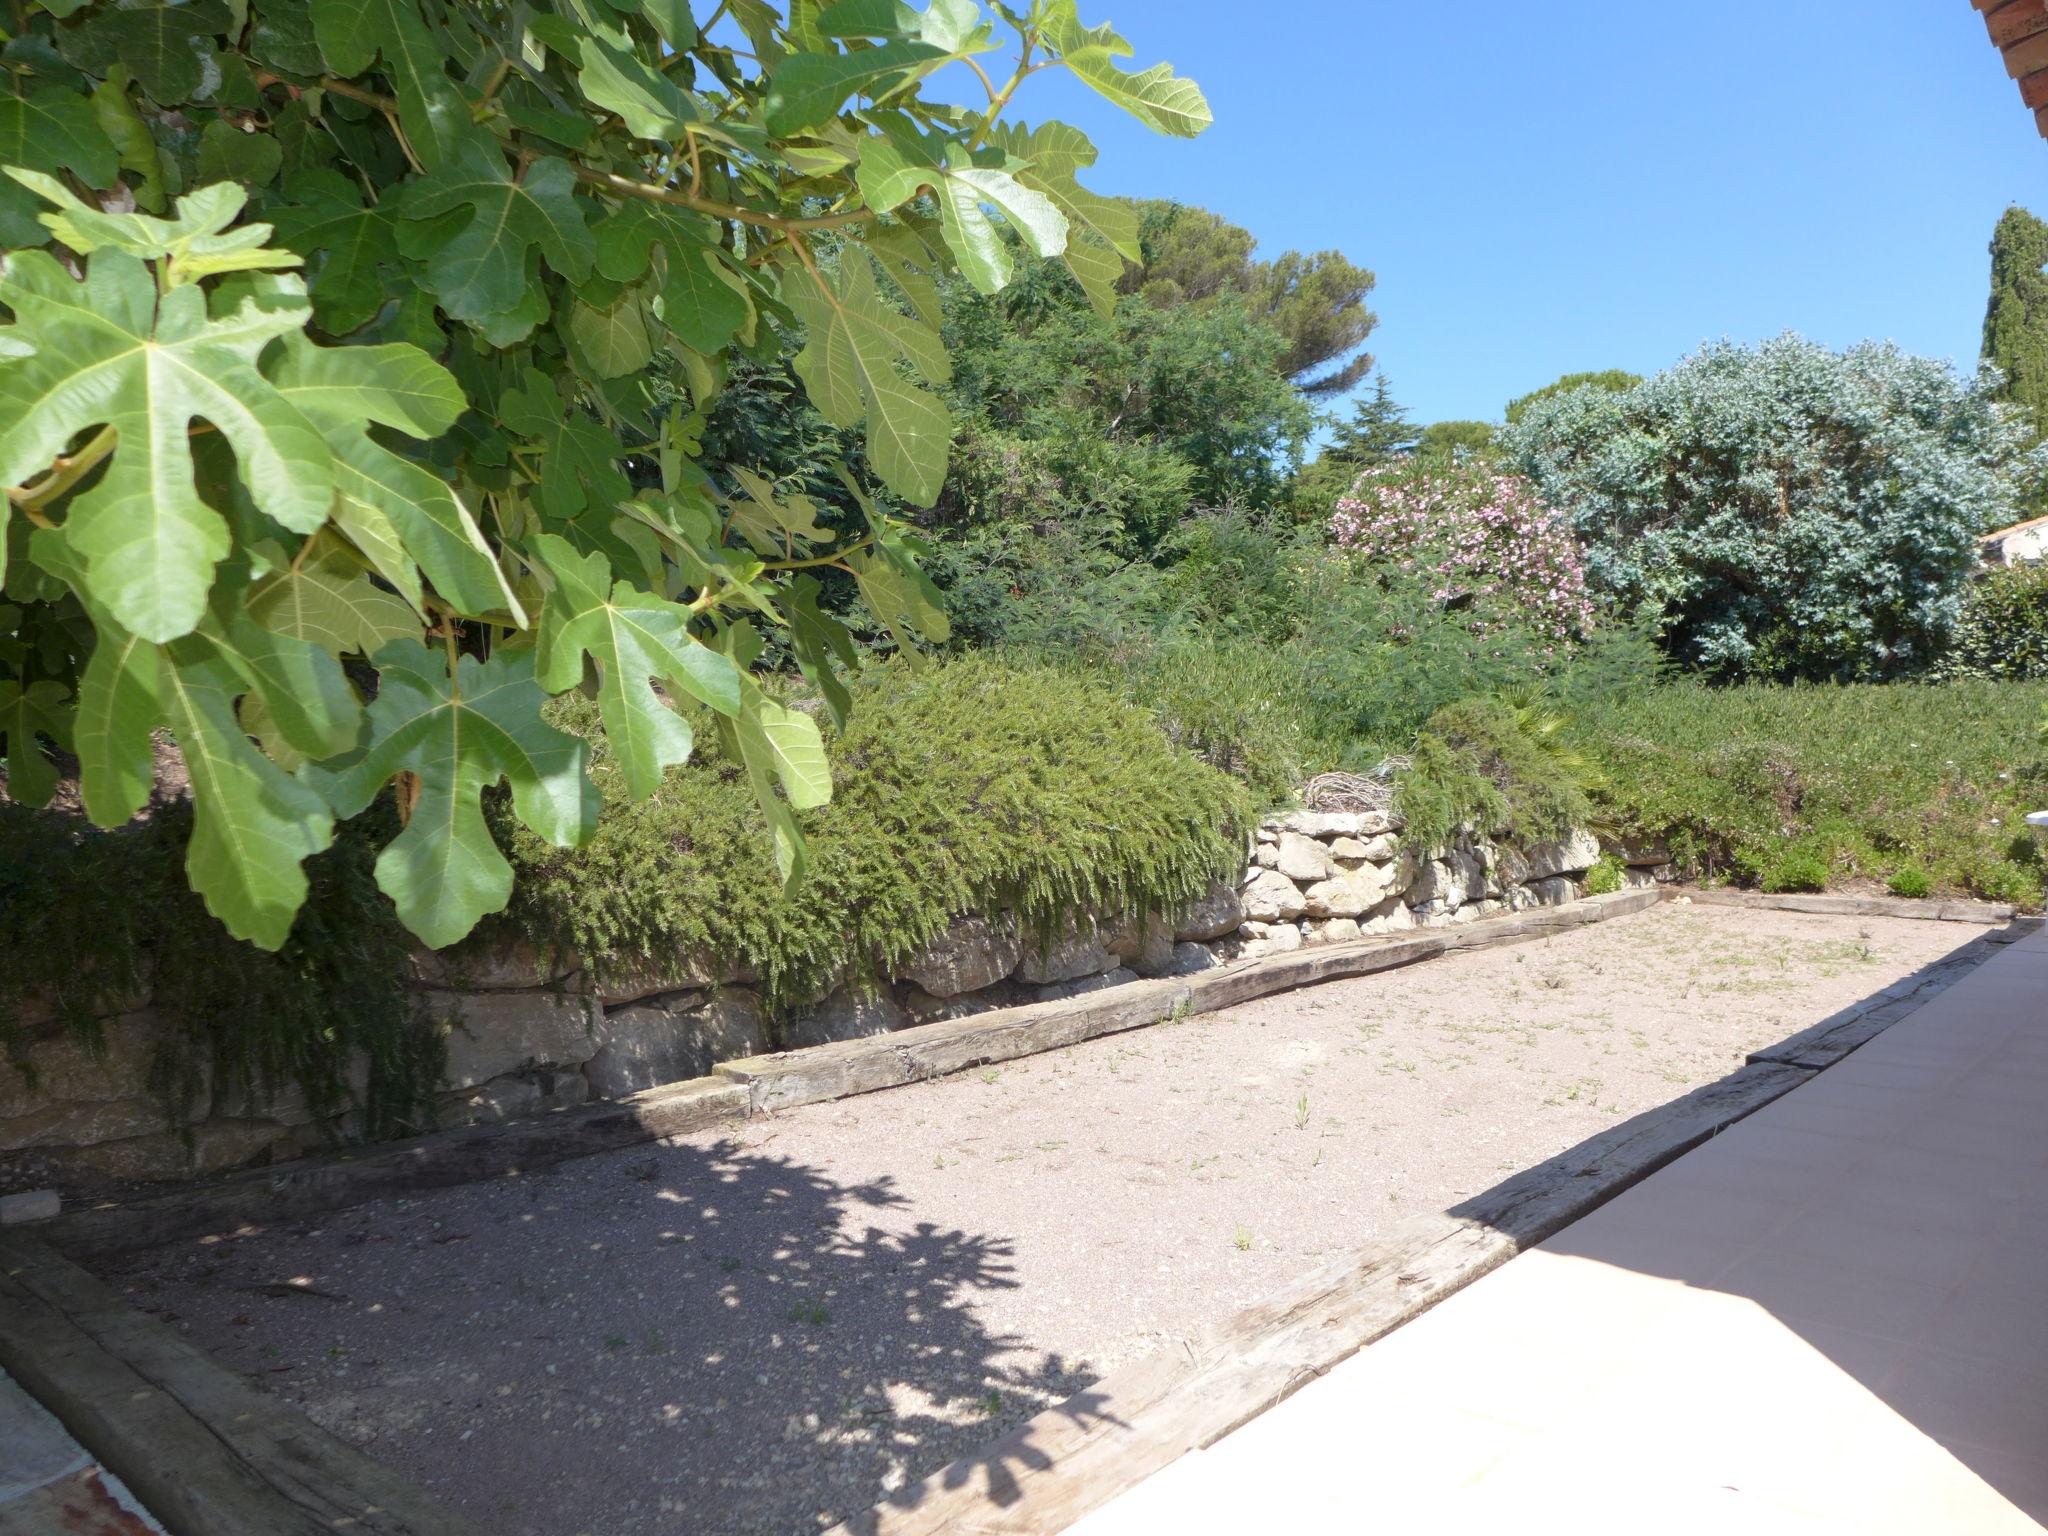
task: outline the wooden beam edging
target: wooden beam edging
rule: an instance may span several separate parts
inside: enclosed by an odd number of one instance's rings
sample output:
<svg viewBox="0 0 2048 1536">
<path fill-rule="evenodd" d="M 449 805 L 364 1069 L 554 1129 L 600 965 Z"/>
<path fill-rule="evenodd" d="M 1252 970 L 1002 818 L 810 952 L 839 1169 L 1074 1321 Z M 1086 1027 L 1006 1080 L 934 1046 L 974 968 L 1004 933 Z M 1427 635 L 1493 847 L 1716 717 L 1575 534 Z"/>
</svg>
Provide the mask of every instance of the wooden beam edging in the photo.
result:
<svg viewBox="0 0 2048 1536">
<path fill-rule="evenodd" d="M 1748 1055 L 1748 1063 L 1777 1063 L 1816 1071 L 1834 1064 L 1965 976 L 2022 933 L 2009 930 L 1984 933 L 1896 983 L 1778 1043 Z"/>
<path fill-rule="evenodd" d="M 1731 889 L 1686 887 L 1672 888 L 1674 896 L 1682 896 L 1700 904 L 1783 910 L 1821 915 L 1860 916 L 1962 922 L 1992 925 L 2015 921 L 2039 923 L 2039 919 L 2019 918 L 2013 905 L 1956 899 L 1940 900 L 1842 895 L 1775 893 Z"/>
<path fill-rule="evenodd" d="M 122 1201 L 85 1206 L 32 1228 L 52 1246 L 77 1259 L 114 1255 L 198 1235 L 243 1232 L 271 1222 L 488 1178 L 517 1176 L 567 1160 L 671 1136 L 698 1133 L 755 1114 L 914 1082 L 1241 1003 L 1294 988 L 1410 965 L 1451 950 L 1521 942 L 1645 910 L 1664 897 L 1660 890 L 1633 890 L 1448 928 L 1424 930 L 1243 961 L 1183 978 L 1148 981 L 852 1040 L 719 1064 L 713 1075 L 660 1086 L 623 1098 L 497 1125 L 471 1127 L 322 1154 Z"/>
<path fill-rule="evenodd" d="M 481 1528 L 447 1511 L 418 1487 L 317 1426 L 296 1410 L 215 1361 L 163 1324 L 128 1307 L 110 1288 L 24 1231 L 0 1231 L 0 1366 L 58 1419 L 85 1450 L 129 1487 L 172 1536 L 329 1536 L 340 1529 L 369 1536 L 481 1536 Z"/>
<path fill-rule="evenodd" d="M 1187 1453 L 1207 1447 L 1388 1333 L 1800 1085 L 1924 1004 L 2019 934 L 2011 931 L 1980 936 L 1861 1004 L 1750 1057 L 1740 1070 L 1599 1134 L 1438 1215 L 1410 1220 L 1359 1252 L 1330 1262 L 1218 1326 L 1140 1360 L 827 1532 L 825 1536 L 1052 1536 Z"/>
</svg>

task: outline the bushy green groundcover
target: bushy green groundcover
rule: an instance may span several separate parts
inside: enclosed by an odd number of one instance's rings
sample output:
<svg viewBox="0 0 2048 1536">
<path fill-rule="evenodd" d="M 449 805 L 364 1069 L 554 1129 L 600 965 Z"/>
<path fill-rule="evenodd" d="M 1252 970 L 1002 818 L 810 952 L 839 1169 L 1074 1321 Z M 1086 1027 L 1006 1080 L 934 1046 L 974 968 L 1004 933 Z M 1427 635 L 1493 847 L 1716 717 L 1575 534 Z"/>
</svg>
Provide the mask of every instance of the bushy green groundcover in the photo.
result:
<svg viewBox="0 0 2048 1536">
<path fill-rule="evenodd" d="M 2048 684 L 1955 682 L 1942 684 L 1710 687 L 1680 682 L 1592 703 L 1579 711 L 1574 732 L 1606 775 L 1595 795 L 1596 810 L 1622 835 L 1663 843 L 1697 870 L 1775 889 L 1811 889 L 1866 880 L 1888 883 L 1904 894 L 1966 894 L 2039 908 L 2044 890 L 2041 853 L 2022 817 L 2048 805 L 2048 747 L 2041 735 Z"/>
<path fill-rule="evenodd" d="M 857 978 L 913 954 L 960 912 L 1013 908 L 1027 924 L 1046 925 L 1070 910 L 1135 911 L 1179 905 L 1239 867 L 1253 808 L 1239 783 L 1170 743 L 1150 713 L 1074 675 L 972 657 L 913 670 L 901 664 L 872 669 L 844 735 L 826 734 L 835 782 L 834 800 L 803 818 L 812 858 L 810 878 L 786 896 L 775 879 L 764 828 L 738 766 L 723 759 L 707 730 L 689 767 L 671 771 L 650 801 L 629 806 L 599 739 L 592 773 L 609 801 L 595 839 L 570 853 L 523 835 L 514 846 L 519 878 L 510 921 L 529 934 L 573 945 L 586 962 L 602 968 L 692 952 L 746 962 L 774 1007 L 815 998 L 844 972 Z M 572 707 L 560 723 L 587 731 L 595 721 Z"/>
</svg>

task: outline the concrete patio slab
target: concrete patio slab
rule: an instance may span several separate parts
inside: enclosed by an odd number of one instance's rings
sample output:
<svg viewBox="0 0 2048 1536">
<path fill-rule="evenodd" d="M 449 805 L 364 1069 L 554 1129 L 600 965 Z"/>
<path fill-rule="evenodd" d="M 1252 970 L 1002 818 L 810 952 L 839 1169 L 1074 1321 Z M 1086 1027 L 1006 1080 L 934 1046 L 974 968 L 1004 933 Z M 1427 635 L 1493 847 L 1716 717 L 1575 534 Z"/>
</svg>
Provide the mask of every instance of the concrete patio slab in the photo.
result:
<svg viewBox="0 0 2048 1536">
<path fill-rule="evenodd" d="M 2048 1520 L 2048 1330 L 2041 1273 L 2048 1256 L 2048 935 L 2033 934 L 1848 1058 L 1347 1362 L 1241 1430 L 1172 1466 L 1070 1528 L 1079 1536 L 1424 1528 L 1438 1534 L 1519 1529 L 1619 1532 L 1991 1536 L 2038 1532 Z"/>
<path fill-rule="evenodd" d="M 5 1374 L 0 1372 L 0 1536 L 162 1536 L 163 1528 L 144 1510 L 118 1478 L 104 1470 L 56 1420 Z"/>
</svg>

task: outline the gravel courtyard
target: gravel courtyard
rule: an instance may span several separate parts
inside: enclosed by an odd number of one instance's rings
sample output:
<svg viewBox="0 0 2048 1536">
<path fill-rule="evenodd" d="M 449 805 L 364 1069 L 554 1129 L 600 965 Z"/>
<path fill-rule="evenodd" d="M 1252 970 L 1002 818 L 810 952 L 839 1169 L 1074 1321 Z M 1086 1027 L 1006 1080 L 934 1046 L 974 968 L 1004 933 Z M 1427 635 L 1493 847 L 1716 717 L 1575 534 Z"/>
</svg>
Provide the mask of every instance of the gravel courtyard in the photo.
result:
<svg viewBox="0 0 2048 1536">
<path fill-rule="evenodd" d="M 107 1270 L 134 1301 L 504 1536 L 807 1532 L 834 1523 L 1176 1335 L 1195 1330 L 1408 1215 L 1445 1207 L 1626 1118 L 1737 1068 L 1744 1055 L 1862 999 L 1976 937 L 1974 926 L 1670 904 L 1517 948 L 1460 953 L 1403 971 L 1339 982 L 975 1072 L 579 1162 L 531 1176 L 362 1208 L 236 1240 L 158 1250 Z"/>
</svg>

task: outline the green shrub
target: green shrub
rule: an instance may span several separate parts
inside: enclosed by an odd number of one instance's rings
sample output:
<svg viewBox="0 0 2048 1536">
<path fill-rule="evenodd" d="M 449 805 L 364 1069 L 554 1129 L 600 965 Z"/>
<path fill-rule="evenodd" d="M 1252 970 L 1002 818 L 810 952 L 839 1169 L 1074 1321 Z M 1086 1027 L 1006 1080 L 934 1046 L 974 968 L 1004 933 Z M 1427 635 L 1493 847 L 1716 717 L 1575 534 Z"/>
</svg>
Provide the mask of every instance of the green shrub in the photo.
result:
<svg viewBox="0 0 2048 1536">
<path fill-rule="evenodd" d="M 1611 855 L 1603 855 L 1587 873 L 1585 883 L 1587 895 L 1600 895 L 1611 894 L 1623 888 L 1625 869 L 1620 860 Z"/>
<path fill-rule="evenodd" d="M 1072 674 L 974 657 L 914 671 L 898 663 L 866 674 L 848 730 L 827 740 L 836 784 L 832 802 L 802 818 L 812 857 L 809 879 L 788 895 L 776 887 L 766 832 L 737 765 L 724 759 L 710 730 L 699 731 L 699 755 L 641 805 L 628 805 L 588 706 L 565 708 L 561 723 L 592 737 L 595 777 L 608 799 L 596 836 L 583 850 L 561 851 L 528 836 L 517 839 L 519 878 L 509 919 L 535 936 L 570 944 L 597 969 L 698 951 L 758 970 L 769 1004 L 781 1009 L 821 995 L 843 970 L 858 979 L 909 957 L 960 912 L 1010 907 L 1030 926 L 1082 907 L 1113 913 L 1176 906 L 1238 868 L 1252 806 L 1241 786 L 1169 742 L 1149 713 Z"/>
<path fill-rule="evenodd" d="M 1880 875 L 1910 863 L 1924 870 L 1934 892 L 2001 892 L 1997 899 L 2039 904 L 2037 857 L 2022 815 L 2048 803 L 2048 770 L 2036 724 L 2048 695 L 2044 684 L 1959 682 L 1944 684 L 1745 686 L 1718 689 L 1686 683 L 1588 701 L 1574 714 L 1576 739 L 1600 761 L 1608 780 L 1595 794 L 1602 817 L 1629 840 L 1665 845 L 1692 873 L 1762 880 L 1793 846 L 1823 860 L 1833 878 Z"/>
<path fill-rule="evenodd" d="M 1965 591 L 1953 643 L 1940 668 L 1943 677 L 2030 680 L 2048 679 L 2048 564 L 2022 564 L 1997 569 L 1975 580 Z"/>
<path fill-rule="evenodd" d="M 1270 809 L 1290 802 L 1308 775 L 1312 749 L 1292 687 L 1285 653 L 1256 643 L 1199 636 L 1164 640 L 1127 664 L 1121 690 L 1154 711 L 1168 739 L 1245 784 L 1259 810 Z"/>
<path fill-rule="evenodd" d="M 1568 741 L 1562 719 L 1526 701 L 1490 697 L 1463 701 L 1436 712 L 1417 735 L 1408 768 L 1397 784 L 1396 808 L 1406 820 L 1409 842 L 1424 849 L 1445 846 L 1465 827 L 1484 834 L 1512 834 L 1523 841 L 1553 837 L 1591 821 L 1594 807 L 1588 793 L 1601 781 L 1593 762 Z"/>
<path fill-rule="evenodd" d="M 1870 680 L 1922 673 L 1945 651 L 1982 530 L 2006 522 L 2042 464 L 2027 426 L 1997 401 L 1995 373 L 1960 374 L 1950 363 L 1910 356 L 1891 344 L 1866 343 L 1836 354 L 1790 333 L 1752 348 L 1719 342 L 1627 391 L 1576 390 L 1531 403 L 1501 437 L 1506 458 L 1533 479 L 1543 502 L 1569 515 L 1586 547 L 1594 586 L 1630 606 L 1652 602 L 1663 616 L 1666 647 L 1683 664 L 1723 676 Z"/>
<path fill-rule="evenodd" d="M 1825 890 L 1830 881 L 1831 869 L 1827 859 L 1810 846 L 1789 845 L 1766 857 L 1758 870 L 1758 883 L 1765 892 L 1815 892 Z"/>
<path fill-rule="evenodd" d="M 1893 871 L 1887 881 L 1887 887 L 1891 894 L 1904 898 L 1919 899 L 1929 896 L 1933 889 L 1933 882 L 1925 869 L 1917 863 L 1908 863 Z"/>
<path fill-rule="evenodd" d="M 2044 890 L 2043 873 L 2038 864 L 2008 858 L 1989 861 L 1971 870 L 1964 882 L 1973 894 L 1985 900 L 2038 909 L 2042 905 Z"/>
</svg>

